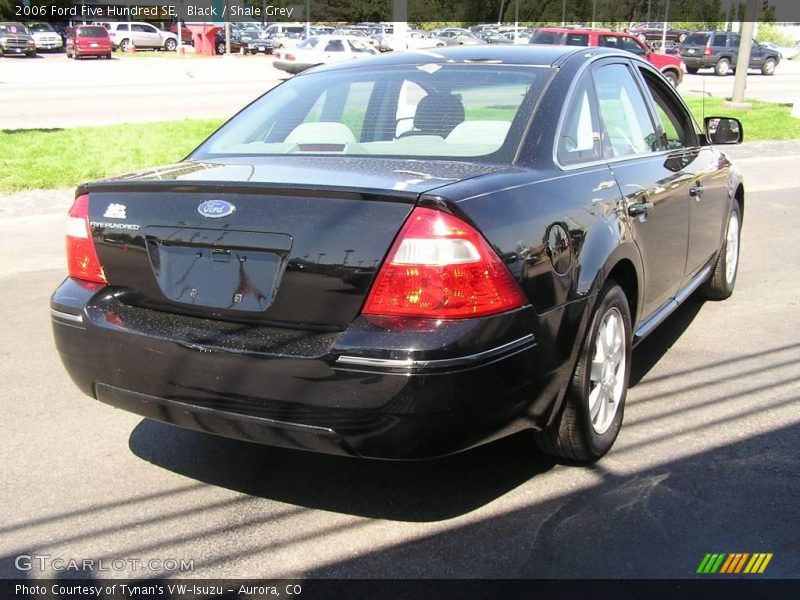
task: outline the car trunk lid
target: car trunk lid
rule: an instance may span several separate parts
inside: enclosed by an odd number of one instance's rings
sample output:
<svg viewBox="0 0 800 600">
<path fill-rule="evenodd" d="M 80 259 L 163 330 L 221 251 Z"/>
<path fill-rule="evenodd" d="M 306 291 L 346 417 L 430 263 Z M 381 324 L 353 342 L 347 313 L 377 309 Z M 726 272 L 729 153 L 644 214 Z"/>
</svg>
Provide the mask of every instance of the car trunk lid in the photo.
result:
<svg viewBox="0 0 800 600">
<path fill-rule="evenodd" d="M 500 167 L 441 161 L 430 162 L 387 159 L 297 157 L 293 160 L 270 160 L 268 164 L 236 159 L 220 162 L 188 162 L 87 185 L 78 191 L 90 193 L 90 227 L 104 275 L 120 301 L 167 312 L 237 321 L 267 323 L 280 326 L 341 329 L 357 315 L 386 252 L 421 193 L 448 183 L 494 171 Z"/>
</svg>

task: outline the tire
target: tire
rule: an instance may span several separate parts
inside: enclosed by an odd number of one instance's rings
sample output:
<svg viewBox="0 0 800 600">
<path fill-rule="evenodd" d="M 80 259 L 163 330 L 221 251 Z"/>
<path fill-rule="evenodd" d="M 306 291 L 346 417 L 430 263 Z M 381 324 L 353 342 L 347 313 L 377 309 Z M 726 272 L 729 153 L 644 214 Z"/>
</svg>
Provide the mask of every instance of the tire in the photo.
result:
<svg viewBox="0 0 800 600">
<path fill-rule="evenodd" d="M 687 67 L 687 73 L 690 74 L 697 74 L 699 70 L 699 68 L 695 67 Z"/>
<path fill-rule="evenodd" d="M 777 63 L 774 58 L 768 58 L 763 64 L 761 69 L 762 75 L 769 76 L 775 75 L 774 74 Z"/>
<path fill-rule="evenodd" d="M 218 55 L 221 55 L 225 54 L 226 46 L 227 45 L 223 42 L 219 42 L 216 46 L 216 50 Z"/>
<path fill-rule="evenodd" d="M 725 58 L 721 58 L 716 64 L 714 68 L 715 74 L 718 76 L 728 76 L 731 72 L 731 64 L 729 59 Z"/>
<path fill-rule="evenodd" d="M 111 60 L 112 58 L 112 53 L 109 52 L 109 53 L 105 55 L 105 59 L 107 60 Z"/>
<path fill-rule="evenodd" d="M 126 38 L 127 39 L 124 39 L 120 42 L 119 47 L 120 51 L 125 52 L 129 51 L 130 44 L 130 40 Z"/>
<path fill-rule="evenodd" d="M 741 225 L 742 224 L 741 211 L 738 200 L 734 200 L 733 206 L 728 218 L 724 240 L 719 252 L 714 268 L 709 278 L 698 291 L 699 295 L 704 298 L 714 300 L 722 300 L 730 297 L 734 289 L 738 272 Z"/>
<path fill-rule="evenodd" d="M 177 47 L 177 41 L 171 38 L 169 38 L 164 42 L 164 47 L 165 51 L 175 51 Z"/>
<path fill-rule="evenodd" d="M 677 88 L 679 84 L 679 78 L 675 71 L 671 70 L 663 71 L 664 76 L 668 79 L 673 88 Z"/>
<path fill-rule="evenodd" d="M 535 432 L 536 443 L 543 452 L 559 458 L 586 463 L 596 461 L 610 450 L 621 428 L 630 373 L 632 338 L 632 327 L 628 301 L 623 291 L 613 280 L 608 280 L 598 296 L 587 335 L 581 347 L 577 363 L 566 393 L 560 412 L 546 430 Z"/>
</svg>

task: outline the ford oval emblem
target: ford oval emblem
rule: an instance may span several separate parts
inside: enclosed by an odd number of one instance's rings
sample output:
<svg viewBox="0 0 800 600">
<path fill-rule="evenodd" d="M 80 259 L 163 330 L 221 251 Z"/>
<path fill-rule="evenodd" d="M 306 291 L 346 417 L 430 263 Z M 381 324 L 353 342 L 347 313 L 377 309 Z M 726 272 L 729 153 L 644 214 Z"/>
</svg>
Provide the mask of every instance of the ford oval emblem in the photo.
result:
<svg viewBox="0 0 800 600">
<path fill-rule="evenodd" d="M 231 215 L 236 209 L 235 205 L 223 200 L 210 200 L 200 204 L 197 209 L 199 214 L 208 218 L 222 218 Z"/>
</svg>

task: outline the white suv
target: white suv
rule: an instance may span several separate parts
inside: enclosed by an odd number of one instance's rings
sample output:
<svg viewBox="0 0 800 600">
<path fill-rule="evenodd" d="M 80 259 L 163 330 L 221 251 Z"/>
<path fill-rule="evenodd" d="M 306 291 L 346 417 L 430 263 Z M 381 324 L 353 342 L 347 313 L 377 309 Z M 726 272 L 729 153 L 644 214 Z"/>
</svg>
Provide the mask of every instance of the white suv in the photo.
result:
<svg viewBox="0 0 800 600">
<path fill-rule="evenodd" d="M 175 51 L 178 45 L 178 39 L 176 34 L 161 30 L 148 23 L 140 22 L 103 22 L 102 25 L 108 30 L 114 47 L 124 51 L 128 51 L 132 39 L 135 48 L 163 49 L 169 51 Z"/>
</svg>

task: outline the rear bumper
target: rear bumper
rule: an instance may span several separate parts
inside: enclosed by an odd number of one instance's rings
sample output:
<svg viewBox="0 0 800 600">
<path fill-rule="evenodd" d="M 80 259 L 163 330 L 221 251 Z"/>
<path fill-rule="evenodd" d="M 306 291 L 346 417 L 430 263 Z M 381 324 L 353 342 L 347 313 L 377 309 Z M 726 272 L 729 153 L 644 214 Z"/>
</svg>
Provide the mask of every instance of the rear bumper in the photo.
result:
<svg viewBox="0 0 800 600">
<path fill-rule="evenodd" d="M 111 45 L 106 47 L 90 48 L 76 48 L 73 52 L 79 56 L 105 56 L 113 51 Z"/>
<path fill-rule="evenodd" d="M 88 286 L 67 278 L 50 301 L 55 341 L 65 368 L 82 392 L 113 406 L 182 427 L 265 444 L 334 454 L 389 459 L 420 459 L 453 453 L 526 428 L 536 428 L 546 418 L 563 381 L 564 369 L 557 366 L 556 352 L 540 345 L 531 308 L 426 332 L 390 332 L 359 320 L 345 332 L 304 332 L 223 323 L 126 306 L 104 288 Z M 402 347 L 426 348 L 421 351 L 398 351 Z"/>
<path fill-rule="evenodd" d="M 687 56 L 681 55 L 680 57 L 688 68 L 707 68 L 712 67 L 716 64 L 716 60 L 710 58 L 706 58 L 702 56 Z"/>
<path fill-rule="evenodd" d="M 282 70 L 291 74 L 297 74 L 310 68 L 317 65 L 314 64 L 296 61 L 291 61 L 280 59 L 274 61 L 273 66 L 278 69 Z"/>
</svg>

